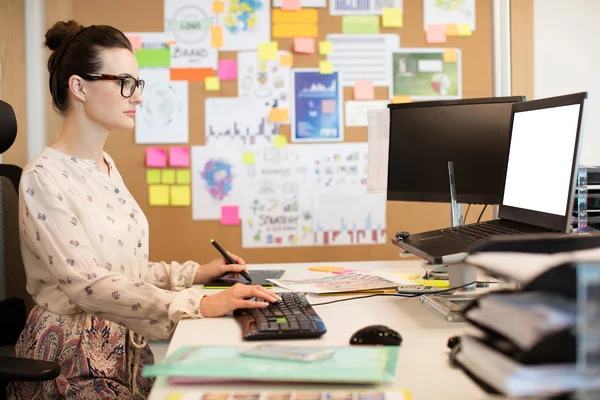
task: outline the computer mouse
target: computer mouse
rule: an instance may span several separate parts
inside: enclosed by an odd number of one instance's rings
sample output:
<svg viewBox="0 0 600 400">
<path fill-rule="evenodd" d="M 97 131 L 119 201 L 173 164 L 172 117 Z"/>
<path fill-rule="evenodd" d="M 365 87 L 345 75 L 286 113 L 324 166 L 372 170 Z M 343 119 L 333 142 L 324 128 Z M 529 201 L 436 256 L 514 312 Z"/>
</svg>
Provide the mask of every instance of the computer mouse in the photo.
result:
<svg viewBox="0 0 600 400">
<path fill-rule="evenodd" d="M 395 233 L 395 238 L 398 239 L 404 240 L 410 236 L 409 232 L 403 231 Z"/>
<path fill-rule="evenodd" d="M 403 339 L 401 335 L 396 331 L 384 325 L 371 325 L 360 329 L 352 335 L 349 341 L 350 345 L 373 345 L 396 346 L 401 345 Z"/>
</svg>

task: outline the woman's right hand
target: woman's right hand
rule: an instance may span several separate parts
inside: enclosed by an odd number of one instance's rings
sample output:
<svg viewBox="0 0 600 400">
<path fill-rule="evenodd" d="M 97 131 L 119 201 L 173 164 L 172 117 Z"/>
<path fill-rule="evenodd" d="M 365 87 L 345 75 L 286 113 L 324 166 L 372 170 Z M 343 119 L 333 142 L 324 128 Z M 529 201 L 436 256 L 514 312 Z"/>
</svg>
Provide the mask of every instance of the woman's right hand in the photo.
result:
<svg viewBox="0 0 600 400">
<path fill-rule="evenodd" d="M 205 317 L 218 317 L 223 316 L 239 308 L 266 308 L 270 302 L 276 302 L 281 300 L 276 294 L 259 285 L 245 285 L 238 283 L 231 287 L 218 293 L 211 295 L 207 295 L 203 297 L 200 303 L 200 312 Z M 248 300 L 254 297 L 266 300 L 266 302 Z"/>
</svg>

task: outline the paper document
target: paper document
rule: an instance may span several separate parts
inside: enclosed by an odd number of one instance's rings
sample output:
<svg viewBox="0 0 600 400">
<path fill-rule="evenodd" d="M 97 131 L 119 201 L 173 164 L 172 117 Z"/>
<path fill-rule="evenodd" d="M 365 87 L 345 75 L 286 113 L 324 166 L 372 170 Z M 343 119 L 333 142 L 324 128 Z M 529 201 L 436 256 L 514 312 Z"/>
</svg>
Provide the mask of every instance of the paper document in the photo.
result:
<svg viewBox="0 0 600 400">
<path fill-rule="evenodd" d="M 356 273 L 346 273 L 348 274 L 335 275 L 314 279 L 289 280 L 273 279 L 267 279 L 276 285 L 292 291 L 321 294 L 324 293 L 330 293 L 347 292 L 389 288 L 398 287 L 398 283 L 376 275 Z"/>
<path fill-rule="evenodd" d="M 372 109 L 383 110 L 389 113 L 387 106 L 390 102 L 387 100 L 370 100 L 364 101 L 350 100 L 345 102 L 345 110 L 346 126 L 351 127 L 364 127 L 368 126 L 368 119 L 367 112 Z"/>
<path fill-rule="evenodd" d="M 368 159 L 367 182 L 367 193 L 387 193 L 387 187 L 388 167 L 389 137 L 390 109 L 375 109 L 367 110 L 368 130 Z"/>
</svg>

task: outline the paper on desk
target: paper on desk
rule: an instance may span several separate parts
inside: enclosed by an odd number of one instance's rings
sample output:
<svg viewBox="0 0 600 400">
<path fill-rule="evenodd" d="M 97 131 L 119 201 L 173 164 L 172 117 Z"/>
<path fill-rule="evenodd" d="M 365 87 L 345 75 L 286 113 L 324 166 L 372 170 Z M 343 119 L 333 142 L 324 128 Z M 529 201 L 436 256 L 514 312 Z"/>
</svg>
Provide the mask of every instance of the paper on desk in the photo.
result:
<svg viewBox="0 0 600 400">
<path fill-rule="evenodd" d="M 368 193 L 387 193 L 388 162 L 389 142 L 389 110 L 387 109 L 373 109 L 367 110 L 368 132 L 368 155 L 367 190 Z"/>
<path fill-rule="evenodd" d="M 396 287 L 400 284 L 413 284 L 410 281 L 385 274 L 355 273 L 348 273 L 344 274 L 327 276 L 315 279 L 286 280 L 278 279 L 266 279 L 280 287 L 297 292 L 316 293 L 316 294 L 331 293 L 348 292 L 378 289 L 392 288 Z"/>
</svg>

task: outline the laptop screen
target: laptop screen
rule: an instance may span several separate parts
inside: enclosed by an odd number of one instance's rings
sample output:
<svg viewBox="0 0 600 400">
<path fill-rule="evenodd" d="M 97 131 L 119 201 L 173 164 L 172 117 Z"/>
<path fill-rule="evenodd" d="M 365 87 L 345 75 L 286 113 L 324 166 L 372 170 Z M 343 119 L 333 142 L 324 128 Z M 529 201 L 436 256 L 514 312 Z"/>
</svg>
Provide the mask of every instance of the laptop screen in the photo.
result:
<svg viewBox="0 0 600 400">
<path fill-rule="evenodd" d="M 564 231 L 569 223 L 572 204 L 572 187 L 576 174 L 578 155 L 580 120 L 584 103 L 582 99 L 574 99 L 571 95 L 571 101 L 562 101 L 562 104 L 554 106 L 541 103 L 542 107 L 535 107 L 536 101 L 530 102 L 528 107 L 514 107 L 508 159 L 502 205 L 504 213 L 500 213 L 500 217 L 543 227 Z M 516 211 L 517 215 L 506 216 L 506 210 Z M 570 96 L 561 96 L 562 100 Z"/>
</svg>

